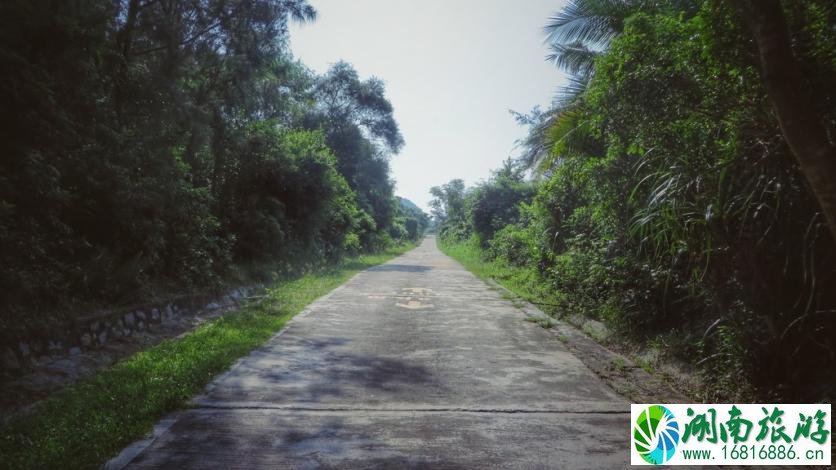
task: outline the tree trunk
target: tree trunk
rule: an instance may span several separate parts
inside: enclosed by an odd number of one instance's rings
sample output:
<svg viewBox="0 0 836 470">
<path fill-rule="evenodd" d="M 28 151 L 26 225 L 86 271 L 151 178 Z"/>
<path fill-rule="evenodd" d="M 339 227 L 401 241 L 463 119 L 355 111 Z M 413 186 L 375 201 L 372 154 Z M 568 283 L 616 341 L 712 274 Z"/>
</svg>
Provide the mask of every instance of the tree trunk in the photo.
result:
<svg viewBox="0 0 836 470">
<path fill-rule="evenodd" d="M 792 52 L 789 33 L 780 0 L 730 0 L 745 20 L 758 47 L 763 81 L 768 94 L 775 107 L 782 132 L 813 192 L 827 220 L 832 238 L 836 243 L 836 150 L 829 140 L 824 123 L 816 111 L 816 104 L 802 75 L 801 65 Z"/>
<path fill-rule="evenodd" d="M 213 168 L 211 189 L 213 194 L 218 202 L 221 200 L 221 194 L 224 183 L 224 176 L 226 163 L 225 160 L 225 125 L 221 110 L 217 107 L 213 110 L 212 137 L 212 146 Z"/>
<path fill-rule="evenodd" d="M 125 23 L 118 34 L 118 38 L 119 48 L 124 60 L 128 60 L 133 39 L 133 34 L 135 27 L 140 6 L 139 4 L 139 0 L 130 0 L 128 6 Z"/>
<path fill-rule="evenodd" d="M 119 63 L 117 73 L 115 79 L 114 102 L 117 116 L 121 125 L 123 120 L 122 115 L 125 100 L 124 91 L 128 81 L 128 76 L 130 53 L 133 41 L 134 32 L 140 7 L 139 0 L 130 0 L 128 6 L 125 23 L 116 35 L 117 46 L 120 53 Z"/>
</svg>

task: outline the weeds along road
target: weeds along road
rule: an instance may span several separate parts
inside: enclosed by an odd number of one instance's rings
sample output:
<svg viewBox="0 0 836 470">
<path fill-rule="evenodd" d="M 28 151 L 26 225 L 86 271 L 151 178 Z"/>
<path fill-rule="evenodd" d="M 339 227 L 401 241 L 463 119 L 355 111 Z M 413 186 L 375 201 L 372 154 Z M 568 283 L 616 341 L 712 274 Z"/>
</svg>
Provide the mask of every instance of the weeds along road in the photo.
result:
<svg viewBox="0 0 836 470">
<path fill-rule="evenodd" d="M 512 304 L 437 249 L 434 238 L 428 236 L 419 247 L 387 263 L 362 272 L 326 296 L 313 303 L 276 336 L 219 377 L 192 404 L 191 408 L 159 423 L 157 438 L 136 444 L 109 465 L 113 468 L 174 468 L 425 467 L 497 467 L 608 468 L 629 466 L 629 406 L 625 399 L 613 392 L 548 332 L 528 321 Z"/>
</svg>

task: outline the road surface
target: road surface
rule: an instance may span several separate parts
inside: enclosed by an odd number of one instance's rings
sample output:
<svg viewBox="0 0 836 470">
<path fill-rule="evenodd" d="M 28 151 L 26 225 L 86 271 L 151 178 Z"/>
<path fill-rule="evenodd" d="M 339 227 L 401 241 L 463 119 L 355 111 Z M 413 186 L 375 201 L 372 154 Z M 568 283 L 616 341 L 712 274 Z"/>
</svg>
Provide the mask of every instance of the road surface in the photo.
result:
<svg viewBox="0 0 836 470">
<path fill-rule="evenodd" d="M 430 236 L 419 247 L 385 264 L 366 270 L 315 303 L 289 323 L 286 329 L 218 378 L 187 409 L 157 427 L 162 430 L 153 442 L 139 443 L 121 457 L 130 468 L 204 469 L 209 468 L 616 468 L 629 466 L 629 404 L 600 380 L 547 331 L 529 321 L 508 301 L 439 250 Z"/>
</svg>

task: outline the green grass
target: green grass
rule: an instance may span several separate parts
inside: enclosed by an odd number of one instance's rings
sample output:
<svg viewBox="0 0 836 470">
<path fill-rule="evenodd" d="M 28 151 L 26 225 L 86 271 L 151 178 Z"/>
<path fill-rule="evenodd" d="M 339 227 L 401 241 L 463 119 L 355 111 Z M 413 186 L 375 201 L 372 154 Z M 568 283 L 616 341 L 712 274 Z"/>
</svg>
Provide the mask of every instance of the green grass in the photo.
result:
<svg viewBox="0 0 836 470">
<path fill-rule="evenodd" d="M 656 373 L 656 372 L 652 364 L 649 360 L 639 357 L 635 357 L 634 360 L 639 367 L 647 373 L 652 374 Z"/>
<path fill-rule="evenodd" d="M 502 297 L 507 300 L 513 300 L 515 296 L 535 304 L 544 312 L 553 316 L 556 312 L 552 306 L 559 303 L 554 292 L 549 288 L 532 268 L 511 266 L 500 260 L 489 261 L 485 259 L 484 252 L 473 239 L 462 242 L 446 242 L 437 237 L 438 246 L 443 252 L 456 260 L 472 273 L 483 280 L 494 280 L 511 292 L 503 292 Z"/>
<path fill-rule="evenodd" d="M 612 365 L 614 369 L 622 373 L 623 373 L 627 372 L 628 368 L 628 367 L 624 358 L 620 357 L 616 357 L 612 359 Z"/>
<path fill-rule="evenodd" d="M 30 413 L 15 419 L 0 431 L 0 468 L 93 468 L 102 464 L 125 446 L 148 432 L 156 421 L 168 413 L 181 408 L 217 374 L 228 369 L 235 360 L 262 344 L 284 326 L 286 322 L 311 302 L 343 283 L 358 271 L 381 263 L 414 247 L 410 245 L 391 249 L 379 254 L 356 257 L 295 279 L 280 282 L 268 290 L 267 295 L 261 302 L 244 307 L 240 312 L 205 324 L 180 339 L 168 340 L 124 360 L 56 393 L 40 404 Z"/>
<path fill-rule="evenodd" d="M 502 292 L 502 298 L 507 300 L 524 299 L 537 305 L 540 310 L 554 318 L 558 318 L 566 312 L 556 305 L 565 305 L 566 296 L 571 294 L 557 291 L 545 281 L 531 268 L 508 265 L 504 260 L 487 260 L 484 252 L 473 239 L 460 242 L 444 241 L 437 237 L 438 247 L 445 253 L 455 259 L 476 276 L 484 280 L 494 280 L 510 292 Z M 616 339 L 612 335 L 605 337 L 597 330 L 586 323 L 581 326 L 582 331 L 590 338 L 606 347 L 611 346 L 614 342 L 632 349 L 646 345 L 626 335 L 618 335 Z M 650 349 L 658 351 L 660 355 L 670 354 L 670 350 L 683 350 L 685 346 L 679 343 L 682 339 L 671 334 L 662 336 L 650 342 Z M 660 372 L 648 361 L 632 356 L 638 366 L 650 374 L 661 378 L 669 383 L 674 382 L 666 373 Z M 546 328 L 551 328 L 559 324 L 552 319 L 527 318 L 527 320 Z M 619 358 L 612 363 L 612 368 L 622 373 L 629 369 L 623 359 Z M 563 334 L 557 334 L 558 341 L 569 343 L 569 337 Z M 688 394 L 697 395 L 697 391 L 689 390 Z"/>
<path fill-rule="evenodd" d="M 545 329 L 549 329 L 554 327 L 558 325 L 557 321 L 550 317 L 542 317 L 544 318 L 536 317 L 528 317 L 524 320 L 538 325 Z M 563 341 L 565 342 L 566 338 L 564 337 Z"/>
</svg>

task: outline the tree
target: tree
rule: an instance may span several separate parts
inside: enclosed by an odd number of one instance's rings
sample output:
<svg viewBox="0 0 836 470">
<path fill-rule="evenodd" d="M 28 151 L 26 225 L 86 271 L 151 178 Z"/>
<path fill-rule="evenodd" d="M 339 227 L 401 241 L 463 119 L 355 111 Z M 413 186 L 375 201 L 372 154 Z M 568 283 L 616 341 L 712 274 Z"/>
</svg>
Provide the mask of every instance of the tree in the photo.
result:
<svg viewBox="0 0 836 470">
<path fill-rule="evenodd" d="M 527 136 L 517 143 L 523 148 L 519 160 L 522 165 L 540 175 L 547 173 L 564 154 L 581 153 L 591 146 L 600 148 L 601 144 L 591 139 L 588 125 L 576 111 L 595 72 L 595 60 L 606 52 L 611 42 L 623 33 L 626 20 L 635 13 L 671 10 L 684 13 L 692 17 L 698 10 L 697 2 L 686 0 L 570 0 L 565 7 L 552 16 L 544 29 L 550 52 L 545 58 L 568 73 L 567 84 L 561 87 L 548 110 L 542 111 L 535 107 L 529 115 L 513 112 L 519 123 L 529 128 Z"/>
<path fill-rule="evenodd" d="M 364 245 L 375 244 L 379 234 L 386 233 L 395 215 L 394 184 L 389 177 L 389 157 L 400 150 L 404 142 L 394 118 L 392 105 L 385 96 L 385 88 L 382 81 L 373 77 L 362 81 L 355 70 L 346 62 L 337 62 L 323 75 L 317 78 L 312 92 L 317 104 L 306 117 L 307 126 L 312 129 L 323 128 L 327 143 L 337 157 L 338 168 L 356 194 L 358 206 L 371 217 L 374 226 L 369 226 L 364 241 Z"/>
<path fill-rule="evenodd" d="M 335 64 L 322 76 L 317 80 L 315 91 L 320 117 L 326 118 L 330 126 L 339 131 L 339 126 L 353 125 L 363 130 L 364 136 L 382 145 L 388 152 L 397 153 L 404 143 L 393 114 L 392 105 L 385 96 L 385 86 L 381 80 L 374 77 L 361 81 L 357 73 L 350 64 L 340 61 Z"/>
<path fill-rule="evenodd" d="M 519 124 L 528 127 L 527 137 L 517 142 L 523 150 L 518 159 L 522 166 L 539 174 L 547 172 L 554 163 L 553 147 L 578 126 L 569 128 L 563 133 L 555 133 L 554 129 L 559 121 L 567 122 L 567 118 L 577 106 L 580 98 L 587 88 L 594 71 L 595 58 L 604 52 L 611 41 L 621 33 L 625 19 L 633 13 L 647 7 L 650 2 L 625 0 L 571 0 L 566 6 L 551 17 L 544 30 L 550 51 L 546 59 L 568 73 L 567 84 L 561 88 L 547 111 L 534 108 L 528 115 L 511 111 Z"/>
<path fill-rule="evenodd" d="M 470 233 L 466 202 L 466 193 L 464 180 L 454 179 L 440 186 L 433 187 L 429 190 L 433 198 L 430 202 L 431 211 L 439 228 L 439 234 L 443 237 L 451 236 L 457 239 L 465 239 Z"/>
<path fill-rule="evenodd" d="M 488 241 L 493 238 L 494 234 L 505 226 L 517 223 L 520 217 L 520 207 L 522 203 L 530 203 L 535 193 L 535 189 L 533 185 L 524 181 L 523 171 L 518 164 L 509 158 L 504 163 L 502 167 L 494 172 L 489 180 L 473 188 L 468 197 L 468 210 L 473 230 L 483 245 L 487 245 Z"/>
<path fill-rule="evenodd" d="M 463 180 L 459 179 L 455 179 L 443 185 L 433 187 L 429 190 L 433 198 L 430 203 L 432 214 L 438 220 L 443 222 L 452 219 L 463 217 L 464 208 L 465 185 Z"/>
<path fill-rule="evenodd" d="M 831 141 L 803 73 L 804 69 L 792 50 L 791 41 L 783 9 L 779 0 L 730 0 L 746 23 L 757 46 L 764 85 L 776 110 L 782 132 L 820 205 L 827 221 L 832 238 L 836 243 L 836 148 Z"/>
<path fill-rule="evenodd" d="M 381 80 L 360 80 L 348 64 L 338 65 L 330 76 L 318 77 L 292 58 L 287 46 L 288 22 L 313 20 L 316 13 L 306 0 L 134 0 L 59 2 L 44 0 L 13 0 L 0 3 L 0 66 L 8 71 L 0 82 L 0 146 L 0 305 L 0 331 L 67 317 L 68 312 L 139 300 L 150 291 L 217 288 L 223 280 L 294 270 L 366 248 L 379 248 L 390 241 L 386 233 L 397 212 L 387 158 L 403 144 Z"/>
</svg>

